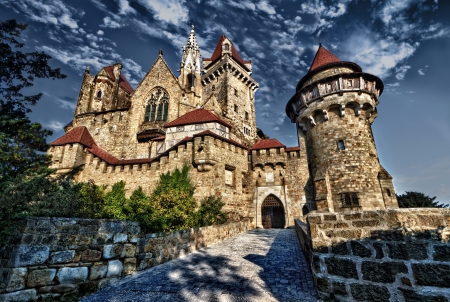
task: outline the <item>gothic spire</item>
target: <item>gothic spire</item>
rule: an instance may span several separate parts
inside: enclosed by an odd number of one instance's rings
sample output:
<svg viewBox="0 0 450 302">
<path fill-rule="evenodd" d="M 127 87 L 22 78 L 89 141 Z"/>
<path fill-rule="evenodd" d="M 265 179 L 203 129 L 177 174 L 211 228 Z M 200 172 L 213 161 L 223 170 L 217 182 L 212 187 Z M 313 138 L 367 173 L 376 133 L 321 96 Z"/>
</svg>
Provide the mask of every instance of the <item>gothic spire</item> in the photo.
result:
<svg viewBox="0 0 450 302">
<path fill-rule="evenodd" d="M 194 26 L 192 23 L 190 34 L 188 38 L 187 44 L 182 47 L 183 51 L 182 59 L 181 64 L 181 68 L 186 68 L 192 71 L 198 72 L 199 73 L 201 69 L 200 62 L 200 48 L 197 42 L 196 35 L 194 30 Z"/>
</svg>

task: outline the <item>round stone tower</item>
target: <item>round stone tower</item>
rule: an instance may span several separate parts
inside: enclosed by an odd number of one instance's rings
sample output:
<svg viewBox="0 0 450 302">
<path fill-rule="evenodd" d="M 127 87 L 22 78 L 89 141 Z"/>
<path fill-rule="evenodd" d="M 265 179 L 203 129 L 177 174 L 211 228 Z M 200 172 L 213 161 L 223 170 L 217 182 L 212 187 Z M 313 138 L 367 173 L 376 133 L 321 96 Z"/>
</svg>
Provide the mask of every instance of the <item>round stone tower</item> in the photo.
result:
<svg viewBox="0 0 450 302">
<path fill-rule="evenodd" d="M 297 125 L 299 144 L 302 150 L 306 150 L 310 175 L 314 188 L 314 200 L 308 202 L 312 205 L 312 209 L 334 212 L 352 210 L 371 210 L 398 207 L 395 193 L 392 182 L 392 178 L 386 170 L 380 165 L 372 132 L 371 125 L 377 115 L 376 107 L 379 103 L 378 99 L 383 90 L 383 82 L 376 76 L 363 72 L 360 66 L 354 63 L 341 61 L 324 47 L 320 45 L 309 71 L 298 83 L 295 95 L 287 102 L 286 113 Z"/>
</svg>

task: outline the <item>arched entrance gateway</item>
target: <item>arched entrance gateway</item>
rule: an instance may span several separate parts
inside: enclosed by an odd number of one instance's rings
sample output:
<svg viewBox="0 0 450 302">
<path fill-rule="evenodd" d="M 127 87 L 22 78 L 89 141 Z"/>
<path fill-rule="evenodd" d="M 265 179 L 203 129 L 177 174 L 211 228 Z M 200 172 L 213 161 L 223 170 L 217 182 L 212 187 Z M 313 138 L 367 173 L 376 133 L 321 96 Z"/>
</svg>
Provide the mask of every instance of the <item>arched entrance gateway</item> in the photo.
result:
<svg viewBox="0 0 450 302">
<path fill-rule="evenodd" d="M 264 229 L 273 228 L 285 228 L 285 214 L 283 205 L 279 199 L 275 196 L 271 194 L 265 198 L 262 204 L 261 209 L 261 214 L 262 224 Z"/>
</svg>

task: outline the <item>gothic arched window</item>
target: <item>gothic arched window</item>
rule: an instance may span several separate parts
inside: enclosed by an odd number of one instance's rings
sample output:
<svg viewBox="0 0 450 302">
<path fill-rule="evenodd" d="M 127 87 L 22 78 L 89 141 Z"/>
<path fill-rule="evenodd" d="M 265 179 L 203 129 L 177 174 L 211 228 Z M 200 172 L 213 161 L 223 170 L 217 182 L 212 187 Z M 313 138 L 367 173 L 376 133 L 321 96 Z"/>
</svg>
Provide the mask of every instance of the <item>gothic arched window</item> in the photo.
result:
<svg viewBox="0 0 450 302">
<path fill-rule="evenodd" d="M 168 117 L 169 96 L 167 92 L 162 88 L 158 87 L 152 91 L 151 96 L 148 101 L 146 107 L 144 120 L 145 122 L 166 121 Z"/>
</svg>

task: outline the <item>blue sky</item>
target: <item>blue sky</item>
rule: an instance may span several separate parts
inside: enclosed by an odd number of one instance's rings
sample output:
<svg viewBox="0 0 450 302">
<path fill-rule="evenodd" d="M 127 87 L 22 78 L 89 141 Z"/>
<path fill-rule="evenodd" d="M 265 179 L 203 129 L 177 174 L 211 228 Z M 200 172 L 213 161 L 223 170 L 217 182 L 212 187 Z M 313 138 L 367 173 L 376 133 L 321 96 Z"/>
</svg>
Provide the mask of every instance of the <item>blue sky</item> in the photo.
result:
<svg viewBox="0 0 450 302">
<path fill-rule="evenodd" d="M 31 118 L 55 132 L 49 142 L 63 134 L 63 127 L 72 119 L 85 67 L 89 65 L 92 74 L 117 61 L 124 65 L 124 73 L 134 88 L 157 58 L 159 49 L 163 49 L 165 59 L 176 75 L 181 58 L 181 46 L 186 43 L 191 23 L 194 24 L 203 57 L 210 57 L 222 32 L 231 39 L 242 57 L 253 61 L 253 75 L 260 87 L 256 94 L 257 124 L 265 133 L 289 146 L 297 145 L 295 125 L 291 123 L 284 112 L 285 104 L 294 93 L 295 86 L 308 70 L 318 46 L 319 37 L 325 47 L 342 60 L 356 62 L 365 71 L 379 76 L 386 84 L 378 108 L 379 114 L 373 125 L 376 144 L 381 162 L 394 178 L 394 184 L 398 194 L 407 191 L 420 191 L 450 205 L 450 85 L 448 74 L 450 67 L 450 1 L 436 0 L 404 0 L 390 1 L 360 0 L 335 1 L 317 0 L 293 1 L 269 0 L 185 1 L 177 0 L 80 0 L 76 1 L 50 0 L 3 0 L 0 5 L 0 16 L 2 20 L 13 18 L 30 24 L 24 35 L 27 51 L 40 50 L 47 52 L 53 57 L 51 64 L 60 68 L 69 78 L 59 81 L 37 81 L 33 91 L 43 91 L 44 97 L 34 109 Z"/>
</svg>

